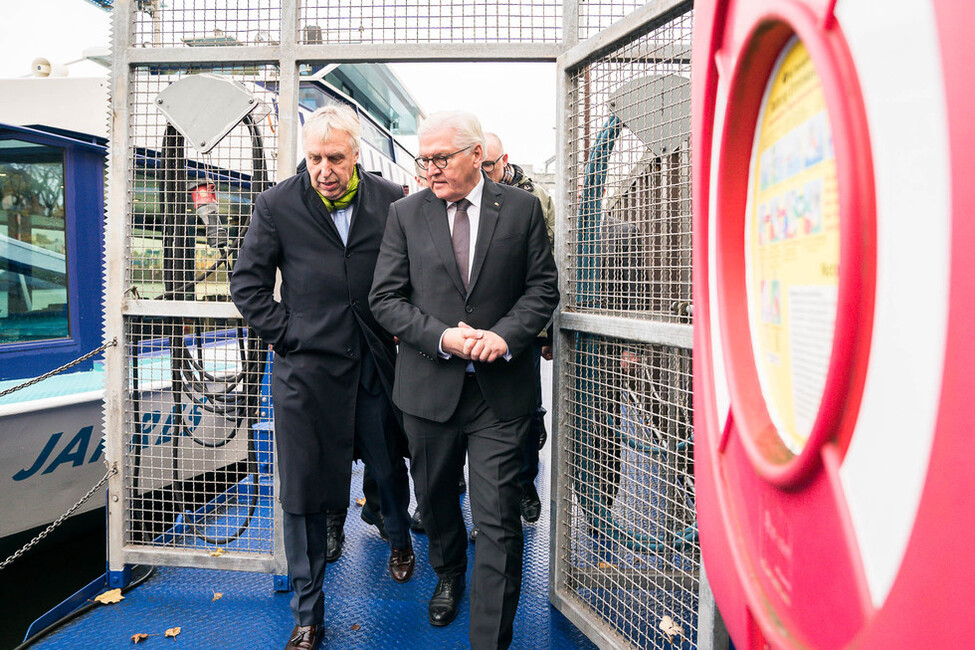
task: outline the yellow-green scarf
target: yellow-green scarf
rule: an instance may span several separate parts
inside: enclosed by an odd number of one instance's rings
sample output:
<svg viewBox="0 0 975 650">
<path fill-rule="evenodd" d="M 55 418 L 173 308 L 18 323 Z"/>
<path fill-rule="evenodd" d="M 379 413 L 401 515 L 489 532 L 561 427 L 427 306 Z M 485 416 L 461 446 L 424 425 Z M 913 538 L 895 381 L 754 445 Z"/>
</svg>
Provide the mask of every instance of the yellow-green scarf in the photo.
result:
<svg viewBox="0 0 975 650">
<path fill-rule="evenodd" d="M 356 195 L 359 182 L 357 167 L 353 167 L 353 172 L 346 191 L 341 197 L 333 201 L 327 198 L 316 190 L 324 204 L 329 213 L 339 210 L 347 208 L 353 201 Z"/>
</svg>

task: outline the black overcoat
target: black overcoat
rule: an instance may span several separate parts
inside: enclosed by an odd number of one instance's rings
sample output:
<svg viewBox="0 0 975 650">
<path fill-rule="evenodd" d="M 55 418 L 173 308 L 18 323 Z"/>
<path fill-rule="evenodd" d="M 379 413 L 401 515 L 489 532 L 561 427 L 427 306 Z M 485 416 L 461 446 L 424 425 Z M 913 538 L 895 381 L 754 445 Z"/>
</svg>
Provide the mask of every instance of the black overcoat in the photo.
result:
<svg viewBox="0 0 975 650">
<path fill-rule="evenodd" d="M 374 319 L 367 301 L 390 204 L 404 195 L 402 187 L 358 168 L 360 183 L 355 201 L 347 246 L 343 244 L 333 221 L 313 187 L 307 173 L 299 173 L 259 195 L 230 282 L 233 301 L 251 328 L 275 350 L 272 378 L 277 462 L 281 482 L 280 499 L 284 510 L 299 515 L 347 507 L 353 458 L 355 400 L 363 368 L 387 395 L 391 395 L 396 351 L 393 338 Z M 387 431 L 389 447 L 406 447 L 401 428 L 391 421 Z M 280 303 L 273 298 L 277 271 L 281 274 Z M 374 364 L 363 364 L 363 354 L 370 354 Z"/>
</svg>

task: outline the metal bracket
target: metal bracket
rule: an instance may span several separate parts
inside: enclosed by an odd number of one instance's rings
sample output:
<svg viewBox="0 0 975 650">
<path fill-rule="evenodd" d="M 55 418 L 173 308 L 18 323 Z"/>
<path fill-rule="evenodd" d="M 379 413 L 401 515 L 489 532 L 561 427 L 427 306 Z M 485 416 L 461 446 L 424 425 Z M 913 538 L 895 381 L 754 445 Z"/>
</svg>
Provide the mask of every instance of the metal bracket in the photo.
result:
<svg viewBox="0 0 975 650">
<path fill-rule="evenodd" d="M 185 139 L 201 153 L 207 153 L 221 141 L 243 118 L 257 107 L 258 101 L 241 83 L 222 76 L 210 74 L 195 74 L 174 82 L 156 96 L 155 102 L 158 109 Z"/>
</svg>

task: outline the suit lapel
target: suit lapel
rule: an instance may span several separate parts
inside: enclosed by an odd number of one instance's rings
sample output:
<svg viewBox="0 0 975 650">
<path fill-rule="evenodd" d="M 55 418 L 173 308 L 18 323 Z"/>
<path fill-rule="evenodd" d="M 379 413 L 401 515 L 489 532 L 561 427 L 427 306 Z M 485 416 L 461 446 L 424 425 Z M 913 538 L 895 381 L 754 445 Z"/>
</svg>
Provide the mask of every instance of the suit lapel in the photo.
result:
<svg viewBox="0 0 975 650">
<path fill-rule="evenodd" d="M 444 201 L 435 197 L 431 192 L 424 206 L 424 213 L 431 236 L 435 246 L 453 283 L 462 296 L 466 297 L 467 292 L 464 288 L 457 266 L 446 213 L 446 205 Z"/>
<path fill-rule="evenodd" d="M 493 236 L 498 221 L 502 200 L 502 195 L 495 183 L 485 177 L 485 182 L 479 214 L 479 219 L 477 239 L 473 264 L 471 271 L 468 292 L 472 292 L 477 281 Z"/>
</svg>

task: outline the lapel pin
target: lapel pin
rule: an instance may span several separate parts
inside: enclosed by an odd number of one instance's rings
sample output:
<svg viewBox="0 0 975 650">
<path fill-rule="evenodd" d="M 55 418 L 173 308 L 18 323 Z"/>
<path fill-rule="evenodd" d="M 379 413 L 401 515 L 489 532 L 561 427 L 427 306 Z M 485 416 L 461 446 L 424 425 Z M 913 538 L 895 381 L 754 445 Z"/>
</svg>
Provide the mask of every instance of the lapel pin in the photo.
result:
<svg viewBox="0 0 975 650">
<path fill-rule="evenodd" d="M 499 203 L 498 202 L 494 202 L 494 206 L 497 207 L 499 207 Z"/>
</svg>

